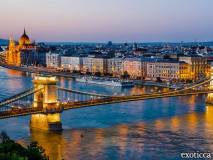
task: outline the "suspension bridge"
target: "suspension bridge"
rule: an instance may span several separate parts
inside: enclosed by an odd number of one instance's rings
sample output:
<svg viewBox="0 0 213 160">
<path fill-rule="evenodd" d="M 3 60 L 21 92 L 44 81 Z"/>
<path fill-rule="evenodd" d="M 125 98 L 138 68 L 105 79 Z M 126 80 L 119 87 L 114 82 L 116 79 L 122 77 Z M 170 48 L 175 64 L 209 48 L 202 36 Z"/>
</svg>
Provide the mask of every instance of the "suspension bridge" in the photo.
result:
<svg viewBox="0 0 213 160">
<path fill-rule="evenodd" d="M 183 88 L 182 89 L 167 91 L 169 92 L 157 92 L 137 95 L 115 96 L 92 93 L 85 92 L 66 88 L 58 87 L 57 84 L 57 78 L 49 76 L 42 76 L 40 75 L 35 77 L 33 80 L 34 87 L 15 95 L 0 101 L 0 119 L 4 119 L 8 118 L 28 115 L 32 115 L 30 124 L 32 128 L 35 128 L 49 130 L 62 130 L 62 125 L 60 115 L 64 110 L 74 109 L 79 108 L 86 107 L 125 102 L 151 99 L 172 97 L 202 94 L 208 94 L 207 101 L 209 103 L 213 102 L 213 83 L 212 79 L 206 79 L 202 81 Z"/>
</svg>

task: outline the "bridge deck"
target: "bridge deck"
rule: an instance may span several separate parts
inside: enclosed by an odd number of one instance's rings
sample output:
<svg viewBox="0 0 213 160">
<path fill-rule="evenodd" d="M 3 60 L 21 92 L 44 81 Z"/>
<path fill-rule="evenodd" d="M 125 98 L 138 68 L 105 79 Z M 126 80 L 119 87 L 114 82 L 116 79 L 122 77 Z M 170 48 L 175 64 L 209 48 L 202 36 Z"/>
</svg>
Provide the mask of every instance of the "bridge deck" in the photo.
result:
<svg viewBox="0 0 213 160">
<path fill-rule="evenodd" d="M 0 112 L 0 119 L 3 119 L 15 117 L 23 116 L 35 114 L 43 113 L 43 109 L 41 108 L 34 108 L 28 107 L 30 108 L 20 109 L 12 110 Z"/>
<path fill-rule="evenodd" d="M 153 96 L 149 95 L 139 96 L 126 96 L 106 98 L 94 100 L 78 102 L 67 102 L 63 104 L 61 104 L 64 109 L 65 110 L 81 108 L 86 107 L 101 105 L 108 104 L 120 103 L 125 102 L 136 101 L 152 99 L 166 98 L 180 96 L 184 96 L 195 95 L 202 94 L 213 93 L 213 90 L 209 91 L 205 91 L 195 92 L 182 93 L 170 94 L 157 94 Z"/>
</svg>

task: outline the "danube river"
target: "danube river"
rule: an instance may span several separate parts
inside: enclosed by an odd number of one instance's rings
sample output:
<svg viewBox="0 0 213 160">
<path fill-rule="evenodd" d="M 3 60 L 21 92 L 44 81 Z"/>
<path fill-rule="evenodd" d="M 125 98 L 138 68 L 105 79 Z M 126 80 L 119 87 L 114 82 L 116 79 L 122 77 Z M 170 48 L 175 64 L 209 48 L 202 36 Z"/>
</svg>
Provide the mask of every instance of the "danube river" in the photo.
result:
<svg viewBox="0 0 213 160">
<path fill-rule="evenodd" d="M 181 159 L 180 153 L 185 152 L 209 152 L 213 153 L 213 106 L 206 106 L 205 101 L 205 96 L 190 96 L 186 97 L 179 97 L 151 100 L 124 103 L 78 109 L 63 112 L 62 117 L 62 121 L 64 129 L 62 133 L 55 133 L 36 131 L 30 131 L 29 126 L 30 116 L 0 120 L 0 129 L 5 131 L 14 139 L 25 146 L 31 141 L 38 141 L 45 149 L 51 160 L 59 160 L 63 159 L 68 160 L 82 159 L 91 160 L 97 159 L 102 160 L 119 160 L 150 159 L 158 160 L 177 159 Z M 31 77 L 24 75 L 20 72 L 0 68 L 0 99 L 2 99 L 29 88 L 32 86 Z M 107 94 L 133 94 L 144 93 L 153 90 L 153 91 L 162 90 L 158 88 L 140 87 L 129 88 L 125 89 L 77 83 L 70 79 L 61 78 L 58 84 L 64 87 L 76 89 L 83 91 Z"/>
</svg>

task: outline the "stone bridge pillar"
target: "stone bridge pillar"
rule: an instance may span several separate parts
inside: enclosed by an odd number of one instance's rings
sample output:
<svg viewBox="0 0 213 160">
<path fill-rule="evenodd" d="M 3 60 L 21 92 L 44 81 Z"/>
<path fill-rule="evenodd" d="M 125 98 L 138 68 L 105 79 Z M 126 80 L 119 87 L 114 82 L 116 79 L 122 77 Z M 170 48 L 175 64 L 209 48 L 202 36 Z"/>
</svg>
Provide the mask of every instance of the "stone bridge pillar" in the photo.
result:
<svg viewBox="0 0 213 160">
<path fill-rule="evenodd" d="M 213 105 L 213 93 L 209 93 L 207 98 L 206 103 L 209 104 Z M 213 79 L 213 62 L 211 62 L 210 76 L 211 79 Z M 209 89 L 212 89 L 213 91 L 213 81 L 210 81 L 210 84 Z"/>
<path fill-rule="evenodd" d="M 60 115 L 61 111 L 62 111 L 58 103 L 57 98 L 57 81 L 56 77 L 44 76 L 39 76 L 35 76 L 35 77 L 33 81 L 35 90 L 36 89 L 40 89 L 38 92 L 34 93 L 34 100 L 33 107 L 38 107 L 43 109 L 44 113 L 32 115 L 30 123 L 31 128 L 40 129 L 44 130 L 57 131 L 62 130 L 62 125 Z"/>
</svg>

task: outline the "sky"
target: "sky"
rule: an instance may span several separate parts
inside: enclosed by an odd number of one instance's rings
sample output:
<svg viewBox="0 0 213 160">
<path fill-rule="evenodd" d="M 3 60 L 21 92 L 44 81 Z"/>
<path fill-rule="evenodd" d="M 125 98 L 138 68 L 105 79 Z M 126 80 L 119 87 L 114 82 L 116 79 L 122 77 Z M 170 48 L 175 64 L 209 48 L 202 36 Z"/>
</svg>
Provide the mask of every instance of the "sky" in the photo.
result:
<svg viewBox="0 0 213 160">
<path fill-rule="evenodd" d="M 213 0 L 0 0 L 0 38 L 7 38 L 11 36 L 17 39 L 22 35 L 24 26 L 31 39 L 36 41 L 67 42 L 106 42 L 110 40 L 113 42 L 164 42 L 197 41 L 213 41 Z"/>
</svg>

